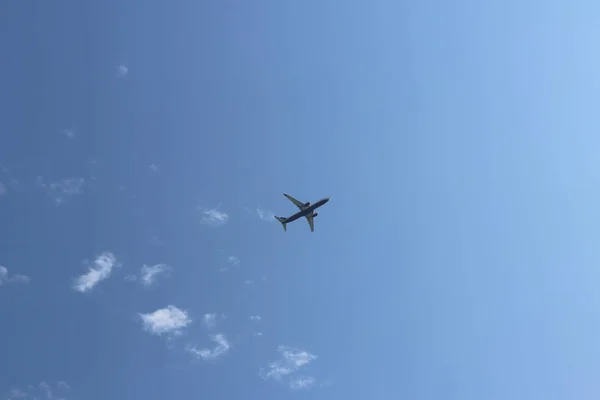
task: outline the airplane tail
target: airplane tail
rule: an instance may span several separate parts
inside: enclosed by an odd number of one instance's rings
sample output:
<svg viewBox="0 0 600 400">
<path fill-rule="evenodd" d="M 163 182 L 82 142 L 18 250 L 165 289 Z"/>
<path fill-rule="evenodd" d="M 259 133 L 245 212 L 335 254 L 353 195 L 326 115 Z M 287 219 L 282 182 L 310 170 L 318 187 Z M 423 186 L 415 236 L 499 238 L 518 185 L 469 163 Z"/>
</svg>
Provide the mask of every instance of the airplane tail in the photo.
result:
<svg viewBox="0 0 600 400">
<path fill-rule="evenodd" d="M 282 224 L 284 231 L 287 231 L 286 222 L 286 218 L 280 217 L 275 216 L 276 219 Z"/>
</svg>

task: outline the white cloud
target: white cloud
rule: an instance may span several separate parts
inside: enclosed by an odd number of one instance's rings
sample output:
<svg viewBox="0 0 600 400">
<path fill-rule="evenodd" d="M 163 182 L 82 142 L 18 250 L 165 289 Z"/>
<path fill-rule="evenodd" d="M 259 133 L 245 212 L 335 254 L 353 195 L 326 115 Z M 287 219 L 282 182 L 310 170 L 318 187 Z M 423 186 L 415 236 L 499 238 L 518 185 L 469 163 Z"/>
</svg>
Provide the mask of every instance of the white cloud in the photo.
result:
<svg viewBox="0 0 600 400">
<path fill-rule="evenodd" d="M 274 217 L 274 213 L 273 213 L 270 211 L 259 208 L 257 208 L 256 211 L 260 219 L 265 221 L 272 222 L 275 220 Z"/>
<path fill-rule="evenodd" d="M 0 196 L 2 196 L 6 194 L 8 190 L 7 190 L 6 186 L 2 183 L 0 181 Z"/>
<path fill-rule="evenodd" d="M 312 388 L 315 384 L 317 380 L 313 377 L 298 377 L 300 378 L 291 379 L 289 383 L 291 389 L 296 390 L 308 389 Z"/>
<path fill-rule="evenodd" d="M 116 264 L 116 258 L 111 252 L 104 252 L 95 259 L 92 266 L 88 269 L 88 272 L 76 278 L 72 288 L 79 292 L 84 293 L 94 288 L 100 282 L 109 278 L 113 268 Z"/>
<path fill-rule="evenodd" d="M 260 376 L 265 380 L 272 379 L 281 383 L 283 378 L 290 377 L 289 384 L 292 389 L 307 388 L 315 383 L 314 378 L 294 377 L 293 375 L 300 369 L 304 367 L 317 358 L 317 356 L 306 351 L 297 349 L 287 346 L 279 346 L 277 350 L 281 356 L 279 360 L 269 363 L 268 368 L 260 370 Z"/>
<path fill-rule="evenodd" d="M 261 332 L 255 332 L 253 335 L 256 337 L 262 337 L 263 335 L 263 333 Z"/>
<path fill-rule="evenodd" d="M 8 269 L 0 264 L 0 285 L 1 287 L 4 283 L 8 284 L 12 283 L 17 284 L 24 284 L 28 283 L 32 280 L 27 276 L 19 274 L 9 274 Z"/>
<path fill-rule="evenodd" d="M 116 71 L 117 77 L 121 78 L 126 76 L 127 75 L 129 71 L 127 66 L 120 64 L 122 65 L 117 66 Z"/>
<path fill-rule="evenodd" d="M 85 181 L 83 178 L 67 178 L 52 182 L 45 182 L 43 177 L 37 176 L 37 182 L 38 186 L 45 190 L 49 196 L 53 198 L 57 204 L 62 204 L 66 198 L 82 194 Z"/>
<path fill-rule="evenodd" d="M 252 280 L 246 280 L 245 283 L 247 285 L 253 285 L 254 283 L 254 281 Z"/>
<path fill-rule="evenodd" d="M 251 319 L 249 320 L 256 321 L 260 321 L 262 319 L 261 316 L 257 315 L 253 315 L 249 317 Z"/>
<path fill-rule="evenodd" d="M 158 335 L 169 334 L 177 335 L 181 333 L 183 329 L 189 325 L 192 321 L 187 312 L 169 304 L 166 308 L 159 309 L 151 313 L 144 314 L 140 313 L 139 315 L 142 321 L 144 330 L 152 334 Z"/>
<path fill-rule="evenodd" d="M 228 258 L 228 262 L 233 265 L 238 265 L 240 262 L 239 258 L 238 258 L 234 256 L 229 256 Z"/>
<path fill-rule="evenodd" d="M 40 388 L 44 393 L 48 399 L 52 399 L 53 397 L 52 391 L 49 385 L 45 382 L 41 382 L 39 386 Z"/>
<path fill-rule="evenodd" d="M 206 327 L 210 329 L 214 329 L 216 326 L 217 317 L 216 313 L 208 313 L 203 316 L 203 321 Z"/>
<path fill-rule="evenodd" d="M 217 210 L 217 208 L 209 209 L 198 207 L 198 209 L 201 213 L 202 223 L 207 225 L 218 226 L 223 225 L 228 222 L 229 217 L 227 213 L 222 211 Z"/>
<path fill-rule="evenodd" d="M 36 386 L 32 385 L 28 385 L 27 390 L 22 390 L 18 388 L 13 388 L 8 394 L 7 400 L 27 399 L 38 400 L 42 399 L 55 400 L 65 400 L 59 396 L 55 396 L 50 385 L 43 381 Z M 71 389 L 69 385 L 63 381 L 59 381 L 56 386 L 59 390 L 66 391 Z"/>
<path fill-rule="evenodd" d="M 230 347 L 231 347 L 224 334 L 216 334 L 211 338 L 217 345 L 212 349 L 202 348 L 204 349 L 198 349 L 194 346 L 188 346 L 186 350 L 196 358 L 201 358 L 205 360 L 214 360 L 220 357 L 229 351 Z"/>
<path fill-rule="evenodd" d="M 171 269 L 168 265 L 164 264 L 158 264 L 151 266 L 143 265 L 141 269 L 140 276 L 141 281 L 144 286 L 149 287 L 153 285 L 161 274 L 164 275 L 168 273 Z"/>
<path fill-rule="evenodd" d="M 158 171 L 159 167 L 155 164 L 151 164 L 147 166 L 149 167 L 148 168 L 153 171 Z"/>
</svg>

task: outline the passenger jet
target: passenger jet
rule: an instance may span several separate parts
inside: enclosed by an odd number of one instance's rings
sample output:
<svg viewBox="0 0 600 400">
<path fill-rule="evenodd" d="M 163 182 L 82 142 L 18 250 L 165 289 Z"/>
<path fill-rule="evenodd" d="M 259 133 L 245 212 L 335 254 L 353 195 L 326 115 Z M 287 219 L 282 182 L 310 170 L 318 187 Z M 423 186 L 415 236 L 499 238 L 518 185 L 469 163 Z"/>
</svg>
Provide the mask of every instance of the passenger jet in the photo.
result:
<svg viewBox="0 0 600 400">
<path fill-rule="evenodd" d="M 310 202 L 303 203 L 289 195 L 284 193 L 284 195 L 298 207 L 300 211 L 287 218 L 274 216 L 282 224 L 285 231 L 287 231 L 286 225 L 302 217 L 306 217 L 310 227 L 311 232 L 314 232 L 314 218 L 319 214 L 313 211 L 320 207 L 329 201 L 331 197 L 324 198 L 311 205 Z"/>
</svg>

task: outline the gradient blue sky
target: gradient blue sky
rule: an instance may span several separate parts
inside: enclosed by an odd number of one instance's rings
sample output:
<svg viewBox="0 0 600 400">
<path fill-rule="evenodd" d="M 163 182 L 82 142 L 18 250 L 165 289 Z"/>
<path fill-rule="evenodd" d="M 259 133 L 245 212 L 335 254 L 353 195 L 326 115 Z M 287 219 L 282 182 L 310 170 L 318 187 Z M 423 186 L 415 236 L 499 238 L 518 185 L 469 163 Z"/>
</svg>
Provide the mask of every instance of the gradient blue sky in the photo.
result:
<svg viewBox="0 0 600 400">
<path fill-rule="evenodd" d="M 289 1 L 4 1 L 0 3 L 0 184 L 0 398 L 26 400 L 177 399 L 181 398 L 258 399 L 597 399 L 600 394 L 600 245 L 600 111 L 600 59 L 597 55 L 600 9 L 593 1 Z M 320 210 L 313 234 L 304 220 L 292 223 L 285 233 L 271 214 L 288 216 L 297 210 L 281 193 L 286 192 L 305 202 L 331 195 L 332 200 Z"/>
</svg>

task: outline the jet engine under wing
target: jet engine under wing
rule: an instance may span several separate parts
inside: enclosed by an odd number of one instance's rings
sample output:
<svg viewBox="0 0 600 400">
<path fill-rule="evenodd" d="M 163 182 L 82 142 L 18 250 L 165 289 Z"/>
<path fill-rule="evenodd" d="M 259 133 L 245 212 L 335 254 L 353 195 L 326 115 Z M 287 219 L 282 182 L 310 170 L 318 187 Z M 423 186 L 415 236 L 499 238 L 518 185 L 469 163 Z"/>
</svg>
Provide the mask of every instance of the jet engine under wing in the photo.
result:
<svg viewBox="0 0 600 400">
<path fill-rule="evenodd" d="M 309 224 L 311 232 L 314 232 L 314 214 L 310 214 L 312 215 L 307 215 L 306 218 Z"/>
<path fill-rule="evenodd" d="M 296 205 L 300 210 L 303 210 L 308 207 L 303 203 L 289 195 L 284 193 L 285 198 L 286 197 Z"/>
</svg>

